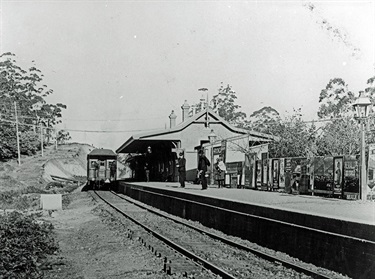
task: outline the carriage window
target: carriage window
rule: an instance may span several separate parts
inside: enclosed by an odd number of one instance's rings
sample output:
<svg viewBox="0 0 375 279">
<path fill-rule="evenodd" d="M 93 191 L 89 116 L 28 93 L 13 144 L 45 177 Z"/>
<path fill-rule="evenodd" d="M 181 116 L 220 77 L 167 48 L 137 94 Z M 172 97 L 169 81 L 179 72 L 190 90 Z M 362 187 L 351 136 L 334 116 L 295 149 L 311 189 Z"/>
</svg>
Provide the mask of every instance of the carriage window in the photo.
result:
<svg viewBox="0 0 375 279">
<path fill-rule="evenodd" d="M 105 162 L 104 161 L 100 161 L 100 166 L 105 166 Z"/>
</svg>

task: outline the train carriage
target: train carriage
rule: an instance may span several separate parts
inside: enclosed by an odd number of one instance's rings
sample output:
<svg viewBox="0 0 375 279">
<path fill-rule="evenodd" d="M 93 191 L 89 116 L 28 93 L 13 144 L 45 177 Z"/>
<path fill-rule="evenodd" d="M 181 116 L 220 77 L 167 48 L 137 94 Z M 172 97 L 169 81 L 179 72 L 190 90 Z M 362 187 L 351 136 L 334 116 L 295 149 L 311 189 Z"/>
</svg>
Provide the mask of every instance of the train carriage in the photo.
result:
<svg viewBox="0 0 375 279">
<path fill-rule="evenodd" d="M 117 154 L 109 149 L 93 149 L 87 156 L 87 184 L 90 189 L 108 189 L 116 180 L 116 174 Z"/>
</svg>

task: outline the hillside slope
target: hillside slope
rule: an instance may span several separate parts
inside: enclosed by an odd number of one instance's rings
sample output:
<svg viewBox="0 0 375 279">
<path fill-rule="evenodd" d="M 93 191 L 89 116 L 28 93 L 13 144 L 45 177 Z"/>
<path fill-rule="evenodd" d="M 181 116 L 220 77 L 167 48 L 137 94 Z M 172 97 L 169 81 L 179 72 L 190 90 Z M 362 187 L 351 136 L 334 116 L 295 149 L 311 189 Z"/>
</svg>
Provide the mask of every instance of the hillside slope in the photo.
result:
<svg viewBox="0 0 375 279">
<path fill-rule="evenodd" d="M 78 144 L 74 143 L 72 144 L 60 145 L 56 151 L 53 147 L 47 147 L 44 151 L 43 158 L 40 152 L 33 156 L 21 156 L 21 165 L 18 165 L 17 160 L 12 160 L 5 162 L 0 162 L 0 191 L 21 190 L 27 187 L 33 187 L 41 189 L 45 189 L 48 183 L 52 181 L 51 175 L 67 178 L 82 178 L 82 180 L 86 180 L 86 156 L 93 148 L 92 146 L 84 144 Z"/>
</svg>

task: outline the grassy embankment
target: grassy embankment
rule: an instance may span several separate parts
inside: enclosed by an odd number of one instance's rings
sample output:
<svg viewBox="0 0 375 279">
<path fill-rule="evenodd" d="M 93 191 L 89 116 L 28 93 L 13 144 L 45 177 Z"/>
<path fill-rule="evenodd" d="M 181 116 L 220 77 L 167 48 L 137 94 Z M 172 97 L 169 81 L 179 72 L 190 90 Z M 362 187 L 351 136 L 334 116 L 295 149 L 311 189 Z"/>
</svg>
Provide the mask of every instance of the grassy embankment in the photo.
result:
<svg viewBox="0 0 375 279">
<path fill-rule="evenodd" d="M 89 146 L 74 145 L 59 146 L 58 151 L 51 147 L 47 148 L 42 157 L 40 152 L 34 156 L 22 157 L 20 167 L 16 159 L 5 162 L 0 162 L 0 207 L 1 211 L 0 218 L 0 278 L 43 278 L 43 267 L 46 263 L 45 259 L 49 255 L 54 253 L 58 250 L 58 246 L 53 237 L 53 226 L 48 223 L 38 221 L 38 217 L 42 214 L 34 211 L 40 207 L 40 194 L 48 194 L 58 193 L 63 194 L 63 208 L 69 204 L 71 193 L 79 187 L 77 183 L 53 181 L 51 175 L 76 179 L 83 183 L 86 179 L 85 174 L 85 158 L 90 149 Z"/>
</svg>

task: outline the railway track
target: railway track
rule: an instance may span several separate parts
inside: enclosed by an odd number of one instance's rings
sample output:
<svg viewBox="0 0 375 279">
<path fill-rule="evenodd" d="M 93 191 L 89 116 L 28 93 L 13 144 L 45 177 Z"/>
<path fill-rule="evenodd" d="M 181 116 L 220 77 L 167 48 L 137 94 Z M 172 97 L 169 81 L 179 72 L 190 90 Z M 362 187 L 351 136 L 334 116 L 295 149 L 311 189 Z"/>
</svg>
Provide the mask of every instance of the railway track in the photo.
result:
<svg viewBox="0 0 375 279">
<path fill-rule="evenodd" d="M 212 273 L 209 269 L 205 268 L 203 260 L 201 261 L 192 261 L 188 251 L 184 251 L 184 249 L 169 239 L 156 232 L 131 216 L 135 214 L 142 215 L 145 211 L 144 209 L 140 209 L 135 206 L 126 208 L 126 210 L 118 208 L 121 206 L 113 204 L 113 202 L 109 202 L 107 198 L 103 198 L 103 192 L 100 193 L 93 191 L 96 195 L 91 196 L 97 202 L 103 201 L 117 212 L 128 219 L 136 225 L 127 230 L 126 234 L 128 238 L 139 241 L 144 246 L 150 250 L 155 256 L 160 258 L 162 262 L 162 268 L 165 273 L 171 275 L 181 275 L 177 278 L 184 277 L 194 279 L 204 279 L 217 278 L 216 274 Z M 223 275 L 223 278 L 234 278 Z"/>
<path fill-rule="evenodd" d="M 138 225 L 142 227 L 151 235 L 171 247 L 181 255 L 195 264 L 194 265 L 188 264 L 180 258 L 173 258 L 174 266 L 172 271 L 171 257 L 165 257 L 164 262 L 164 270 L 168 273 L 179 273 L 194 276 L 193 278 L 209 278 L 209 272 L 202 276 L 202 266 L 216 276 L 218 275 L 222 278 L 287 278 L 291 277 L 296 278 L 344 278 L 339 276 L 326 273 L 320 269 L 312 269 L 310 265 L 290 260 L 286 260 L 282 257 L 273 255 L 236 242 L 202 228 L 176 217 L 166 214 L 127 197 L 113 192 L 94 192 L 98 197 L 122 215 L 127 217 Z M 143 244 L 149 247 L 154 252 L 159 244 Z M 159 251 L 155 251 L 156 256 L 161 256 Z M 142 238 L 141 243 L 147 242 Z M 171 254 L 170 250 L 164 254 Z M 129 202 L 133 206 L 129 208 Z"/>
</svg>

